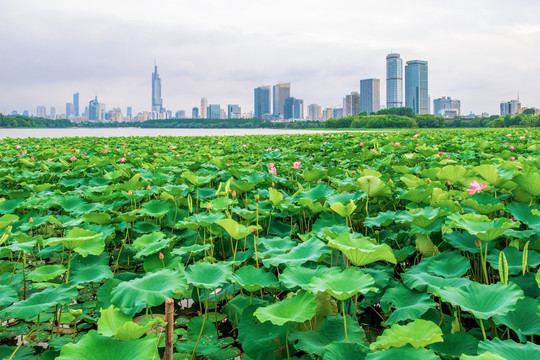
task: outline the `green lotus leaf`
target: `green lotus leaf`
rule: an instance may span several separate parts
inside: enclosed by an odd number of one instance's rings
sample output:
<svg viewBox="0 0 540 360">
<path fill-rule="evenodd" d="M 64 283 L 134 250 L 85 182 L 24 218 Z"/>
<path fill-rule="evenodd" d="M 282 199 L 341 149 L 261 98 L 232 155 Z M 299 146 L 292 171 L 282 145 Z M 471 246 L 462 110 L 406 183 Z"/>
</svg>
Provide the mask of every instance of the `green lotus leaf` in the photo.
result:
<svg viewBox="0 0 540 360">
<path fill-rule="evenodd" d="M 186 179 L 192 184 L 198 187 L 206 184 L 213 180 L 216 177 L 212 175 L 206 176 L 199 176 L 189 171 L 188 171 L 184 173 L 183 172 L 182 177 Z"/>
<path fill-rule="evenodd" d="M 456 255 L 456 256 L 438 259 L 432 261 L 427 265 L 427 270 L 429 274 L 437 276 L 441 276 L 445 278 L 459 278 L 465 274 L 470 268 L 470 261 L 465 257 L 461 255 Z"/>
<path fill-rule="evenodd" d="M 410 323 L 403 325 L 394 324 L 390 328 L 383 331 L 382 335 L 379 336 L 376 341 L 370 344 L 370 348 L 373 350 L 382 349 L 388 349 L 394 347 L 402 347 L 409 344 L 415 348 L 422 348 L 431 344 L 443 341 L 442 330 L 433 322 L 421 319 L 417 319 Z"/>
<path fill-rule="evenodd" d="M 360 178 L 355 182 L 366 194 L 367 192 L 368 197 L 387 197 L 391 196 L 391 190 L 380 178 L 373 176 L 368 175 Z"/>
<path fill-rule="evenodd" d="M 15 355 L 12 359 L 11 356 L 15 351 L 17 347 L 15 346 L 0 345 L 0 359 L 24 360 L 29 360 L 33 358 L 34 352 L 33 348 L 29 346 L 23 346 L 17 349 Z"/>
<path fill-rule="evenodd" d="M 97 332 L 105 336 L 114 336 L 119 328 L 127 322 L 132 320 L 131 316 L 125 314 L 118 309 L 112 305 L 107 309 L 101 309 L 101 315 L 97 322 Z"/>
<path fill-rule="evenodd" d="M 145 274 L 142 278 L 140 278 L 122 282 L 115 288 L 111 291 L 111 303 L 130 315 L 134 314 L 147 306 L 158 306 L 164 303 L 166 299 L 172 298 L 175 294 L 187 292 L 188 287 L 186 279 L 182 271 L 174 271 L 167 269 Z"/>
<path fill-rule="evenodd" d="M 321 183 L 322 184 L 319 184 L 314 188 L 310 190 L 306 191 L 302 191 L 298 193 L 298 198 L 301 199 L 306 198 L 314 202 L 315 202 L 320 199 L 325 199 L 334 194 L 335 190 L 329 186 Z"/>
<path fill-rule="evenodd" d="M 83 217 L 85 222 L 90 223 L 94 223 L 100 225 L 107 225 L 111 223 L 111 217 L 110 215 L 106 213 L 91 212 L 89 213 L 85 213 Z"/>
<path fill-rule="evenodd" d="M 443 343 L 440 342 L 429 345 L 429 348 L 442 355 L 451 356 L 457 358 L 463 354 L 470 355 L 476 355 L 477 353 L 479 340 L 473 336 L 468 333 L 464 332 L 459 332 L 455 333 L 448 333 L 443 335 Z"/>
<path fill-rule="evenodd" d="M 525 336 L 534 335 L 540 335 L 540 317 L 538 314 L 538 308 L 539 304 L 538 300 L 528 297 L 526 297 L 517 301 L 515 310 L 509 312 L 504 315 L 498 315 L 493 317 L 496 324 L 502 324 L 507 326 L 517 333 Z"/>
<path fill-rule="evenodd" d="M 9 285 L 0 285 L 0 306 L 10 305 L 19 301 L 19 298 L 17 292 L 13 286 Z"/>
<path fill-rule="evenodd" d="M 126 341 L 134 340 L 138 339 L 147 333 L 150 329 L 158 324 L 164 325 L 165 321 L 160 317 L 155 317 L 157 318 L 147 320 L 140 323 L 129 321 L 118 327 L 114 336 L 117 340 Z"/>
<path fill-rule="evenodd" d="M 142 360 L 150 359 L 154 357 L 156 346 L 156 338 L 152 337 L 147 337 L 138 340 L 124 341 L 118 341 L 112 338 L 100 335 L 95 330 L 91 330 L 85 335 L 76 344 L 70 343 L 63 346 L 59 357 L 55 358 L 58 360 L 115 360 L 119 359 Z"/>
<path fill-rule="evenodd" d="M 19 216 L 12 214 L 7 214 L 0 217 L 0 229 L 4 229 L 8 227 L 9 225 L 13 223 L 19 219 Z"/>
<path fill-rule="evenodd" d="M 269 287 L 276 288 L 280 287 L 276 277 L 273 273 L 270 273 L 261 268 L 257 268 L 251 265 L 247 265 L 240 268 L 235 273 L 228 276 L 229 280 L 240 285 L 244 289 L 249 292 L 254 292 Z"/>
<path fill-rule="evenodd" d="M 71 287 L 65 284 L 63 284 L 57 287 L 50 287 L 40 292 L 34 293 L 27 299 L 12 305 L 3 311 L 14 317 L 28 321 L 34 318 L 50 308 L 59 304 L 68 304 L 77 297 L 77 291 L 75 287 Z"/>
<path fill-rule="evenodd" d="M 496 166 L 489 164 L 484 164 L 474 168 L 474 171 L 480 175 L 483 178 L 491 185 L 499 187 L 509 180 L 499 174 Z"/>
<path fill-rule="evenodd" d="M 45 241 L 45 246 L 53 246 L 59 244 L 63 244 L 66 249 L 72 250 L 84 257 L 91 255 L 99 255 L 104 251 L 105 245 L 103 234 L 88 230 L 77 228 L 71 229 L 65 238 L 50 238 Z"/>
<path fill-rule="evenodd" d="M 179 255 L 183 255 L 188 254 L 192 256 L 202 252 L 205 251 L 210 250 L 212 246 L 212 245 L 208 243 L 203 245 L 201 244 L 195 244 L 188 246 L 183 246 L 179 248 L 174 249 L 171 254 Z"/>
<path fill-rule="evenodd" d="M 457 184 L 460 180 L 464 178 L 467 172 L 467 171 L 464 166 L 458 165 L 447 165 L 439 170 L 437 174 L 437 177 L 443 181 L 450 180 L 452 183 Z"/>
<path fill-rule="evenodd" d="M 259 308 L 254 312 L 254 316 L 261 322 L 270 321 L 272 324 L 280 326 L 288 322 L 294 322 L 301 323 L 310 320 L 315 316 L 316 310 L 316 305 L 314 295 L 306 291 L 301 291 L 295 295 L 273 304 Z"/>
<path fill-rule="evenodd" d="M 102 258 L 104 260 L 83 262 L 82 259 L 76 259 L 80 261 L 78 261 L 73 263 L 71 267 L 69 279 L 69 284 L 78 286 L 82 284 L 95 283 L 99 283 L 104 280 L 113 278 L 113 274 L 111 268 L 108 263 L 108 258 Z"/>
<path fill-rule="evenodd" d="M 386 227 L 390 225 L 394 220 L 396 215 L 396 213 L 391 211 L 387 211 L 385 212 L 380 212 L 374 217 L 369 217 L 364 220 L 364 225 L 370 227 Z"/>
<path fill-rule="evenodd" d="M 425 189 L 411 188 L 402 195 L 400 197 L 403 199 L 419 204 L 425 200 L 431 195 L 432 191 L 431 189 Z"/>
<path fill-rule="evenodd" d="M 380 301 L 382 306 L 383 303 L 391 304 L 395 309 L 386 321 L 386 325 L 391 325 L 402 321 L 419 319 L 429 308 L 435 308 L 435 302 L 428 294 L 410 290 L 401 284 L 397 286 L 386 290 Z"/>
<path fill-rule="evenodd" d="M 231 266 L 225 263 L 219 263 L 213 264 L 206 262 L 198 262 L 189 266 L 185 274 L 188 282 L 194 286 L 207 289 L 214 289 L 227 282 L 227 278 L 232 272 Z"/>
<path fill-rule="evenodd" d="M 518 175 L 512 179 L 520 188 L 524 190 L 529 194 L 534 197 L 540 197 L 540 172 L 528 172 Z"/>
<path fill-rule="evenodd" d="M 304 242 L 290 249 L 290 251 L 279 254 L 275 254 L 271 257 L 262 260 L 265 266 L 277 266 L 281 264 L 287 264 L 290 266 L 301 265 L 309 261 L 318 261 L 322 256 L 330 253 L 330 249 L 321 241 L 314 238 Z"/>
<path fill-rule="evenodd" d="M 156 218 L 159 218 L 165 215 L 168 211 L 170 206 L 169 202 L 161 200 L 151 200 L 151 201 L 144 203 L 140 210 L 139 214 Z"/>
<path fill-rule="evenodd" d="M 504 209 L 504 204 L 499 200 L 495 198 L 491 195 L 484 193 L 478 193 L 462 201 L 461 205 L 469 207 L 475 210 L 484 215 L 489 214 L 496 211 Z"/>
<path fill-rule="evenodd" d="M 48 265 L 40 266 L 28 273 L 28 277 L 31 281 L 38 282 L 42 282 L 50 280 L 55 278 L 65 273 L 68 270 L 62 265 Z"/>
<path fill-rule="evenodd" d="M 489 352 L 485 352 L 477 356 L 462 354 L 459 359 L 462 360 L 504 360 L 506 359 L 496 354 L 493 354 Z"/>
<path fill-rule="evenodd" d="M 351 263 L 357 266 L 363 266 L 380 260 L 384 260 L 394 264 L 397 262 L 391 247 L 385 244 L 378 245 L 361 235 L 353 237 L 351 233 L 344 233 L 335 238 L 328 238 L 328 246 L 338 249 L 344 254 Z"/>
<path fill-rule="evenodd" d="M 238 349 L 230 346 L 234 341 L 231 337 L 223 338 L 218 338 L 217 331 L 214 325 L 207 321 L 203 321 L 202 317 L 198 316 L 190 320 L 188 324 L 187 334 L 189 335 L 188 341 L 175 343 L 175 347 L 177 351 L 192 354 L 196 346 L 196 354 L 202 355 L 208 358 L 215 359 L 229 359 L 234 358 L 238 355 L 239 351 Z M 200 334 L 201 336 L 200 340 L 198 340 Z"/>
<path fill-rule="evenodd" d="M 26 199 L 20 198 L 16 199 L 10 199 L 0 203 L 0 214 L 10 214 L 14 212 L 25 200 Z"/>
<path fill-rule="evenodd" d="M 269 188 L 268 190 L 270 195 L 269 198 L 273 205 L 276 206 L 283 200 L 283 194 L 279 191 L 273 188 Z"/>
<path fill-rule="evenodd" d="M 321 275 L 327 273 L 340 271 L 335 267 L 330 268 L 320 265 L 313 269 L 305 267 L 297 266 L 287 266 L 279 275 L 279 281 L 286 287 L 291 290 L 296 289 L 294 288 L 299 287 L 304 290 L 308 290 L 312 278 L 317 277 Z"/>
<path fill-rule="evenodd" d="M 460 250 L 469 252 L 475 254 L 479 253 L 480 249 L 477 245 L 475 236 L 467 232 L 453 231 L 452 233 L 448 233 L 444 234 L 444 238 L 454 247 Z M 495 242 L 483 242 L 479 245 L 481 245 L 483 254 L 487 246 L 489 251 L 495 247 Z"/>
<path fill-rule="evenodd" d="M 462 216 L 452 218 L 453 226 L 454 226 L 465 230 L 479 239 L 483 241 L 489 241 L 499 238 L 506 230 L 517 227 L 519 225 L 515 223 L 512 220 L 504 218 L 499 218 L 489 221 L 490 219 L 484 216 L 477 216 L 473 214 L 467 214 Z"/>
<path fill-rule="evenodd" d="M 373 287 L 375 281 L 373 277 L 361 271 L 350 268 L 340 272 L 327 273 L 312 279 L 309 286 L 309 290 L 316 292 L 325 292 L 338 300 L 345 300 L 353 296 L 358 293 L 364 294 L 370 291 L 377 291 L 377 289 Z"/>
<path fill-rule="evenodd" d="M 354 359 L 363 360 L 369 351 L 367 347 L 359 344 L 342 342 L 333 342 L 327 346 L 324 355 L 323 360 L 333 360 L 350 359 Z"/>
<path fill-rule="evenodd" d="M 540 205 L 529 206 L 524 203 L 514 203 L 507 204 L 506 210 L 510 212 L 515 219 L 527 224 L 529 228 L 540 229 L 540 216 L 536 215 L 531 212 L 534 210 L 540 210 Z"/>
<path fill-rule="evenodd" d="M 154 254 L 164 249 L 168 246 L 171 239 L 165 239 L 166 235 L 161 232 L 151 232 L 153 233 L 143 235 L 134 240 L 132 246 L 138 250 L 139 250 L 135 256 L 136 259 Z"/>
<path fill-rule="evenodd" d="M 501 283 L 487 285 L 473 282 L 468 286 L 460 288 L 445 287 L 440 290 L 440 295 L 443 301 L 447 301 L 456 306 L 460 306 L 463 311 L 469 311 L 478 319 L 486 320 L 493 316 L 499 315 L 503 315 L 515 309 L 515 306 L 518 300 L 524 298 L 523 291 L 516 285 L 512 283 L 505 285 Z"/>
<path fill-rule="evenodd" d="M 365 359 L 368 360 L 397 360 L 395 359 L 404 360 L 439 360 L 441 359 L 431 351 L 423 348 L 415 348 L 408 346 L 397 348 L 391 348 L 387 350 L 381 351 L 376 351 L 367 355 Z"/>
<path fill-rule="evenodd" d="M 344 204 L 340 202 L 334 204 L 329 207 L 339 215 L 343 217 L 350 217 L 357 207 L 356 206 L 352 200 L 348 200 L 350 201 L 345 206 Z"/>
<path fill-rule="evenodd" d="M 146 234 L 160 231 L 161 227 L 158 225 L 148 221 L 137 221 L 133 228 L 136 232 L 143 234 Z"/>
<path fill-rule="evenodd" d="M 523 252 L 519 250 L 512 246 L 507 246 L 503 251 L 506 257 L 508 264 L 508 274 L 513 275 L 517 275 L 522 271 L 523 261 Z M 532 249 L 528 250 L 527 261 L 528 266 L 535 268 L 540 264 L 540 253 Z M 494 249 L 487 258 L 487 260 L 494 269 L 499 270 L 499 258 L 500 250 Z"/>
<path fill-rule="evenodd" d="M 497 337 L 492 340 L 486 340 L 479 343 L 479 353 L 488 352 L 499 355 L 506 360 L 540 359 L 540 345 L 530 342 L 523 344 L 517 343 L 511 340 L 501 340 Z"/>
<path fill-rule="evenodd" d="M 436 220 L 442 216 L 440 208 L 425 207 L 421 209 L 415 209 L 408 211 L 400 211 L 396 213 L 396 223 L 411 224 L 419 227 L 423 229 L 427 228 Z"/>
<path fill-rule="evenodd" d="M 219 220 L 214 223 L 220 226 L 226 230 L 228 234 L 236 240 L 240 240 L 243 239 L 249 235 L 252 235 L 254 231 L 262 228 L 259 226 L 245 226 L 231 219 L 222 219 L 224 220 Z"/>
</svg>

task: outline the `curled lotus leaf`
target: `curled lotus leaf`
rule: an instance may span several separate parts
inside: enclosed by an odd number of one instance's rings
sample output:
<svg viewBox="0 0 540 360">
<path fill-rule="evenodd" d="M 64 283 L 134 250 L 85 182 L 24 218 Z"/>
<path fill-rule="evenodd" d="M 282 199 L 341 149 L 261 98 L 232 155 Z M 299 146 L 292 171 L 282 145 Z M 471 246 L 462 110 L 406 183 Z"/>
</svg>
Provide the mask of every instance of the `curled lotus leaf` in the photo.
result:
<svg viewBox="0 0 540 360">
<path fill-rule="evenodd" d="M 272 273 L 266 271 L 262 268 L 257 268 L 251 265 L 247 265 L 242 267 L 232 274 L 228 276 L 229 280 L 240 285 L 244 289 L 247 291 L 252 292 L 260 290 L 263 288 L 273 287 L 271 288 L 278 288 L 279 284 L 275 275 Z"/>
<path fill-rule="evenodd" d="M 380 260 L 384 260 L 394 264 L 397 262 L 391 247 L 386 244 L 377 244 L 360 234 L 357 236 L 353 236 L 349 233 L 345 233 L 333 238 L 329 238 L 328 242 L 328 246 L 338 249 L 347 257 L 351 263 L 357 266 L 363 266 Z"/>
<path fill-rule="evenodd" d="M 374 278 L 370 275 L 358 270 L 350 268 L 340 272 L 327 273 L 312 279 L 309 286 L 309 289 L 314 292 L 326 292 L 331 296 L 338 300 L 345 300 L 353 296 L 358 293 L 364 294 L 370 291 L 378 291 L 373 286 L 375 282 Z"/>
<path fill-rule="evenodd" d="M 514 342 L 513 340 L 502 340 L 498 338 L 493 338 L 495 339 L 480 341 L 478 349 L 479 353 L 488 352 L 499 355 L 506 360 L 540 359 L 540 345 L 531 342 L 527 342 L 523 344 Z"/>
<path fill-rule="evenodd" d="M 440 358 L 432 351 L 422 348 L 416 348 L 409 346 L 403 346 L 405 347 L 394 348 L 368 353 L 365 359 L 368 360 L 397 360 L 395 359 L 404 360 L 440 360 Z"/>
<path fill-rule="evenodd" d="M 518 225 L 511 220 L 506 218 L 499 218 L 491 220 L 485 216 L 478 216 L 474 214 L 466 214 L 461 216 L 450 216 L 447 220 L 451 220 L 451 226 L 465 230 L 479 239 L 483 241 L 490 241 L 496 239 L 502 235 L 506 230 L 518 227 Z"/>
<path fill-rule="evenodd" d="M 443 342 L 442 331 L 436 324 L 431 321 L 421 319 L 417 319 L 412 322 L 405 325 L 394 324 L 390 328 L 383 331 L 382 335 L 379 336 L 375 342 L 370 345 L 371 350 L 397 348 L 409 345 L 415 348 L 422 348 L 428 345 L 439 342 Z"/>
<path fill-rule="evenodd" d="M 391 190 L 380 178 L 370 175 L 359 178 L 356 182 L 361 189 L 366 193 L 367 193 L 368 197 L 387 197 L 391 196 Z"/>
<path fill-rule="evenodd" d="M 391 312 L 390 316 L 386 321 L 386 325 L 392 325 L 401 321 L 419 319 L 429 308 L 435 308 L 435 302 L 428 294 L 410 290 L 401 284 L 395 287 L 387 289 L 381 299 L 381 306 L 385 303 L 392 304 L 390 305 L 396 309 Z"/>
<path fill-rule="evenodd" d="M 507 326 L 523 337 L 523 336 L 540 335 L 540 317 L 538 314 L 538 308 L 539 304 L 538 300 L 529 297 L 525 297 L 517 302 L 514 310 L 509 312 L 504 315 L 497 315 L 493 317 L 496 324 L 502 324 Z"/>
<path fill-rule="evenodd" d="M 315 298 L 312 293 L 305 291 L 301 291 L 295 295 L 273 304 L 259 308 L 254 312 L 254 316 L 261 322 L 270 321 L 272 324 L 281 326 L 288 322 L 294 322 L 301 323 L 310 320 L 315 316 L 316 308 Z"/>
<path fill-rule="evenodd" d="M 187 267 L 185 274 L 188 282 L 194 286 L 207 289 L 214 289 L 227 282 L 227 277 L 232 274 L 231 266 L 225 263 L 219 263 L 213 264 L 206 262 L 198 262 Z"/>
<path fill-rule="evenodd" d="M 105 244 L 102 233 L 78 228 L 73 228 L 65 238 L 50 238 L 45 241 L 46 246 L 52 246 L 60 244 L 63 244 L 66 249 L 72 250 L 84 257 L 91 255 L 99 255 L 105 250 Z"/>
<path fill-rule="evenodd" d="M 311 268 L 299 266 L 287 266 L 279 275 L 279 279 L 281 283 L 289 289 L 294 289 L 299 286 L 301 289 L 308 290 L 311 281 L 314 277 L 318 277 L 323 274 L 331 272 L 338 272 L 339 270 L 334 267 L 330 268 L 322 265 L 320 265 L 315 268 Z"/>
</svg>

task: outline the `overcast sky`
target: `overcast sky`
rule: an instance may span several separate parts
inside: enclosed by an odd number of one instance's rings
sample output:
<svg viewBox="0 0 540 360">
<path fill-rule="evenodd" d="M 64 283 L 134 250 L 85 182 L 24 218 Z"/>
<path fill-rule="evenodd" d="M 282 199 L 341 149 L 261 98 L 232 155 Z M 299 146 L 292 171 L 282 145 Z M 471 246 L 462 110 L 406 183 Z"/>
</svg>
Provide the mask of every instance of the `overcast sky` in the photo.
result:
<svg viewBox="0 0 540 360">
<path fill-rule="evenodd" d="M 326 1 L 310 0 L 175 0 L 167 1 L 111 0 L 2 0 L 0 7 L 0 113 L 28 110 L 34 114 L 38 105 L 53 106 L 62 114 L 75 91 L 80 93 L 81 112 L 96 93 L 107 109 L 119 106 L 124 114 L 127 106 L 133 106 L 134 113 L 151 109 L 151 76 L 155 56 L 162 81 L 163 106 L 173 111 L 184 109 L 190 117 L 192 106 L 199 106 L 201 97 L 207 97 L 210 104 L 240 104 L 243 112 L 253 111 L 253 89 L 258 85 L 291 82 L 292 95 L 304 100 L 305 105 L 316 103 L 324 107 L 341 105 L 344 94 L 359 90 L 359 80 L 365 78 L 381 78 L 381 106 L 386 104 L 385 57 L 392 50 L 399 53 L 404 61 L 416 59 L 429 61 L 429 92 L 432 99 L 447 95 L 461 100 L 462 113 L 499 113 L 499 101 L 516 99 L 518 90 L 523 106 L 540 106 L 540 0 L 407 0 L 383 0 L 379 1 L 343 0 Z"/>
</svg>

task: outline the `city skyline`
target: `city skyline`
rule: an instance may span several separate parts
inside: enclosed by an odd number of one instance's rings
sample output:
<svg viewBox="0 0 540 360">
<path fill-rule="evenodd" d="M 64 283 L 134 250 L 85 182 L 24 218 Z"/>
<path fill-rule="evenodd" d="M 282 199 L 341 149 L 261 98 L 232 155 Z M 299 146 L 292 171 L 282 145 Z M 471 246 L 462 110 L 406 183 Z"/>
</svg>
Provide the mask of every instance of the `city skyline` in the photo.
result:
<svg viewBox="0 0 540 360">
<path fill-rule="evenodd" d="M 381 4 L 344 1 L 343 6 L 331 6 L 322 2 L 297 1 L 292 4 L 282 1 L 266 4 L 235 0 L 222 4 L 214 1 L 188 2 L 163 1 L 157 6 L 134 2 L 117 1 L 113 6 L 102 1 L 74 3 L 62 0 L 52 3 L 31 0 L 23 3 L 7 0 L 0 15 L 0 42 L 6 50 L 0 74 L 3 80 L 0 92 L 0 113 L 28 110 L 33 113 L 38 105 L 54 106 L 59 114 L 74 92 L 79 92 L 81 110 L 96 94 L 104 103 L 124 109 L 130 105 L 136 113 L 149 110 L 148 69 L 157 56 L 162 84 L 163 103 L 169 110 L 190 109 L 204 96 L 213 103 L 238 104 L 245 112 L 253 110 L 253 88 L 261 84 L 275 84 L 281 81 L 292 82 L 294 96 L 325 107 L 339 105 L 344 95 L 358 90 L 358 80 L 372 77 L 381 79 L 381 98 L 386 92 L 384 56 L 392 52 L 400 53 L 403 60 L 422 59 L 429 62 L 429 92 L 432 99 L 448 96 L 462 100 L 462 114 L 487 112 L 497 115 L 500 102 L 515 98 L 518 91 L 523 106 L 537 106 L 540 92 L 533 79 L 540 78 L 539 51 L 533 44 L 540 41 L 540 27 L 534 15 L 540 8 L 538 1 L 520 1 L 519 6 L 509 8 L 501 0 L 469 2 L 458 0 L 451 8 L 441 1 L 403 3 L 393 0 Z M 358 13 L 368 14 L 363 21 L 355 21 Z M 220 56 L 208 56 L 207 48 Z M 386 24 L 391 19 L 393 26 L 389 29 Z M 368 38 L 357 34 L 369 33 Z"/>
</svg>

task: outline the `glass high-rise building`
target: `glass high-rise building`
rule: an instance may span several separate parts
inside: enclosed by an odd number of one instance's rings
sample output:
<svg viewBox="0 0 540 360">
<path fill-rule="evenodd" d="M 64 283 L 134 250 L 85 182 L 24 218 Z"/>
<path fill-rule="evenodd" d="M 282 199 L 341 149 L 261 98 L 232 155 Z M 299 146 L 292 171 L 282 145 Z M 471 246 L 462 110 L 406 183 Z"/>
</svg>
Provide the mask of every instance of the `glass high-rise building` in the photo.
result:
<svg viewBox="0 0 540 360">
<path fill-rule="evenodd" d="M 380 79 L 365 79 L 360 81 L 360 112 L 365 112 L 369 115 L 373 112 L 377 112 L 380 108 Z"/>
<path fill-rule="evenodd" d="M 75 114 L 74 105 L 71 103 L 66 103 L 66 118 L 70 119 L 68 118 L 75 116 Z"/>
<path fill-rule="evenodd" d="M 456 110 L 457 116 L 461 115 L 460 114 L 460 100 L 451 99 L 451 97 L 447 97 L 443 96 L 444 97 L 433 100 L 434 110 L 434 115 L 437 116 L 444 116 L 445 114 L 445 110 Z"/>
<path fill-rule="evenodd" d="M 304 119 L 304 102 L 302 99 L 298 99 L 294 97 L 288 97 L 284 102 L 284 110 L 283 119 Z"/>
<path fill-rule="evenodd" d="M 90 101 L 89 104 L 88 110 L 89 114 L 88 116 L 88 120 L 95 121 L 101 120 L 101 105 L 98 101 L 97 97 L 96 95 L 95 99 Z"/>
<path fill-rule="evenodd" d="M 207 110 L 207 118 L 212 119 L 220 119 L 221 117 L 221 109 L 219 104 L 209 104 Z"/>
<path fill-rule="evenodd" d="M 270 86 L 260 86 L 254 89 L 254 118 L 263 118 L 263 116 L 271 113 L 270 104 L 271 101 Z"/>
<path fill-rule="evenodd" d="M 159 114 L 161 113 L 163 108 L 162 109 L 161 86 L 161 80 L 158 73 L 157 69 L 157 65 L 155 63 L 155 68 L 153 73 L 152 74 L 152 112 Z"/>
<path fill-rule="evenodd" d="M 356 115 L 360 113 L 360 94 L 357 92 L 351 92 L 351 94 L 350 95 L 346 95 L 344 99 L 343 100 L 343 108 L 344 116 L 351 116 Z"/>
<path fill-rule="evenodd" d="M 408 61 L 405 67 L 405 106 L 412 108 L 416 114 L 429 114 L 429 109 L 428 80 L 428 62 L 420 60 L 414 60 Z"/>
<path fill-rule="evenodd" d="M 227 118 L 230 119 L 237 119 L 241 117 L 241 108 L 239 105 L 233 104 L 229 104 L 227 108 Z"/>
<path fill-rule="evenodd" d="M 290 83 L 280 83 L 273 86 L 273 115 L 276 117 L 284 117 L 284 112 L 285 100 L 291 96 L 290 87 Z"/>
<path fill-rule="evenodd" d="M 199 108 L 195 107 L 193 107 L 192 110 L 192 119 L 198 119 L 199 117 Z"/>
<path fill-rule="evenodd" d="M 74 112 L 74 116 L 78 117 L 80 116 L 79 107 L 79 94 L 78 92 L 73 94 L 73 100 Z"/>
<path fill-rule="evenodd" d="M 392 53 L 386 56 L 386 82 L 387 87 L 386 91 L 387 99 L 387 108 L 402 107 L 403 105 L 403 64 L 400 54 Z"/>
</svg>

